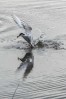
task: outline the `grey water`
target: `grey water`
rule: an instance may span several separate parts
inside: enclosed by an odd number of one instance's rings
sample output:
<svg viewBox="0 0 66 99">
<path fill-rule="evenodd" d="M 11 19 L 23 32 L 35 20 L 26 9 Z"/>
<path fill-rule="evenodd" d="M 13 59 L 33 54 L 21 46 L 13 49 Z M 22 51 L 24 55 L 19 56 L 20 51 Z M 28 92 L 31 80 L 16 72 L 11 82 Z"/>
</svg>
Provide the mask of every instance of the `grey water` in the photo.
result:
<svg viewBox="0 0 66 99">
<path fill-rule="evenodd" d="M 0 99 L 66 99 L 66 0 L 10 0 L 0 0 Z M 35 48 L 30 51 L 27 42 L 24 41 L 24 39 L 20 38 L 17 39 L 17 35 L 23 31 L 15 24 L 15 23 L 12 17 L 13 14 L 16 14 L 20 19 L 25 21 L 27 23 L 32 27 L 32 32 L 34 40 L 38 40 L 37 39 L 41 42 L 37 43 L 41 46 L 36 46 Z M 41 34 L 43 36 L 40 38 Z"/>
</svg>

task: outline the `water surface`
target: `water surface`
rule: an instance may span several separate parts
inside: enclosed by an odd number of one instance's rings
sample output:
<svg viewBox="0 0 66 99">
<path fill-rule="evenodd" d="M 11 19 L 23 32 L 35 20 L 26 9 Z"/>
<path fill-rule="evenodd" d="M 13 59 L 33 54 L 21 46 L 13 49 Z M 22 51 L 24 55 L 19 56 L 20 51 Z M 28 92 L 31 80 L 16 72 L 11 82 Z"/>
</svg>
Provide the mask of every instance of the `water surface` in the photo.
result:
<svg viewBox="0 0 66 99">
<path fill-rule="evenodd" d="M 66 0 L 24 0 L 10 0 L 12 1 L 6 0 L 0 0 L 0 98 L 3 99 L 66 99 Z M 37 39 L 41 34 L 45 34 L 44 35 L 42 38 L 44 41 L 45 46 L 42 48 L 36 48 L 31 51 L 32 55 L 34 58 L 34 64 L 30 66 L 32 66 L 32 68 L 28 66 L 29 67 L 25 66 L 21 67 L 19 71 L 18 70 L 19 67 L 22 63 L 23 62 L 17 59 L 20 58 L 24 58 L 24 57 L 29 51 L 28 47 L 27 49 L 28 44 L 21 38 L 17 39 L 17 36 L 22 30 L 18 28 L 18 27 L 13 20 L 12 17 L 13 14 L 16 14 L 20 19 L 25 20 L 28 24 L 32 26 L 33 30 L 32 31 L 34 39 Z M 24 79 L 24 74 L 25 74 L 26 72 L 26 75 Z M 16 93 L 14 95 L 15 89 L 16 91 Z M 26 67 L 27 68 L 27 72 L 24 71 L 26 71 Z M 24 59 L 27 60 L 27 57 Z"/>
</svg>

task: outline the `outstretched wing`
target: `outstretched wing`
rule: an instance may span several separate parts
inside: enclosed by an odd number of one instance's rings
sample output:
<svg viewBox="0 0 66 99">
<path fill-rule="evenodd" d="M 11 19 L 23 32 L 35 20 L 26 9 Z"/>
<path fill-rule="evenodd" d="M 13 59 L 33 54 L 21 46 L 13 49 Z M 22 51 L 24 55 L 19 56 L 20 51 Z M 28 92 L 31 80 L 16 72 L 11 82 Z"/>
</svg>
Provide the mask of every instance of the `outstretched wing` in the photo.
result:
<svg viewBox="0 0 66 99">
<path fill-rule="evenodd" d="M 19 27 L 24 29 L 26 34 L 29 33 L 31 33 L 32 27 L 28 25 L 28 24 L 21 20 L 15 15 L 13 15 L 13 18 L 15 22 Z"/>
<path fill-rule="evenodd" d="M 21 20 L 15 15 L 12 16 L 16 24 L 21 28 L 23 28 L 23 26 Z"/>
</svg>

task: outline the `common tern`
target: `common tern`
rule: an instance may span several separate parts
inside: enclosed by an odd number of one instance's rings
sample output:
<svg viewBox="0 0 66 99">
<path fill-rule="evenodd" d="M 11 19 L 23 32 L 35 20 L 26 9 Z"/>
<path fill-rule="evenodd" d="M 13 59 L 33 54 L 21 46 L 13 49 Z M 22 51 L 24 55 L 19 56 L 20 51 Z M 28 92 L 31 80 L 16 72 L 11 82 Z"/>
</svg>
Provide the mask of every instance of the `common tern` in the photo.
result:
<svg viewBox="0 0 66 99">
<path fill-rule="evenodd" d="M 15 15 L 13 15 L 13 18 L 15 22 L 19 27 L 19 28 L 24 29 L 24 33 L 20 33 L 17 37 L 17 38 L 21 36 L 29 43 L 30 47 L 33 47 L 33 39 L 31 31 L 32 31 L 32 27 L 23 21 L 22 21 Z"/>
</svg>

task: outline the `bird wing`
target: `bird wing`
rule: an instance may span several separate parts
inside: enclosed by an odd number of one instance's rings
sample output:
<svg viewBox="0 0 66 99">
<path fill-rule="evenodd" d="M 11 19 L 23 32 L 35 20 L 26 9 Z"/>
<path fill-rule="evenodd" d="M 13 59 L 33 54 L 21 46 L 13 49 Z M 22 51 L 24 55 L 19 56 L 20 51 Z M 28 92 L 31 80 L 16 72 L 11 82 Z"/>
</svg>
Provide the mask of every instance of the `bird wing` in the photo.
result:
<svg viewBox="0 0 66 99">
<path fill-rule="evenodd" d="M 23 26 L 21 20 L 15 15 L 12 16 L 16 24 L 21 28 L 23 28 Z"/>
<path fill-rule="evenodd" d="M 21 20 L 15 15 L 13 15 L 13 18 L 15 22 L 19 27 L 24 29 L 26 34 L 28 33 L 29 35 L 31 33 L 32 27 L 28 25 L 28 24 Z"/>
</svg>

